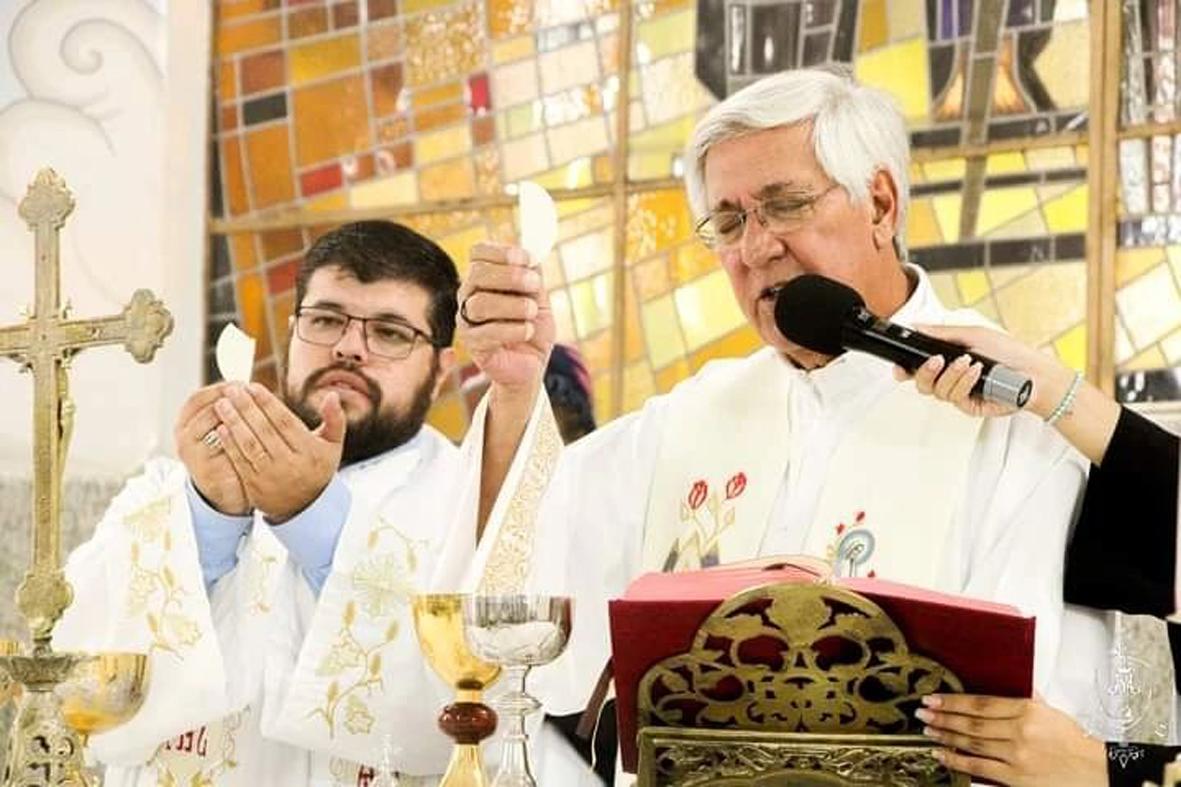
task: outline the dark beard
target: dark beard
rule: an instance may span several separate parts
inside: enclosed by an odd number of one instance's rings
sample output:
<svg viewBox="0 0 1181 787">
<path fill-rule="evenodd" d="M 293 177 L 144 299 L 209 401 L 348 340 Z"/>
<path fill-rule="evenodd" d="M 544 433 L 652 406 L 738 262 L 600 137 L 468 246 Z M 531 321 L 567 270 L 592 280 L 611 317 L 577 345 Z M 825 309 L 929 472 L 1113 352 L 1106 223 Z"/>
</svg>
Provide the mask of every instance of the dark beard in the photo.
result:
<svg viewBox="0 0 1181 787">
<path fill-rule="evenodd" d="M 311 429 L 317 428 L 322 420 L 319 412 L 308 403 L 308 396 L 325 374 L 334 371 L 346 371 L 363 379 L 367 387 L 366 395 L 371 403 L 371 411 L 359 421 L 348 423 L 344 440 L 341 461 L 342 466 L 365 460 L 405 444 L 420 431 L 432 403 L 432 395 L 438 364 L 437 354 L 431 366 L 431 372 L 414 393 L 406 413 L 391 413 L 383 411 L 381 392 L 378 385 L 353 364 L 339 363 L 319 370 L 307 378 L 297 398 L 285 385 L 283 398 L 288 407 Z"/>
</svg>

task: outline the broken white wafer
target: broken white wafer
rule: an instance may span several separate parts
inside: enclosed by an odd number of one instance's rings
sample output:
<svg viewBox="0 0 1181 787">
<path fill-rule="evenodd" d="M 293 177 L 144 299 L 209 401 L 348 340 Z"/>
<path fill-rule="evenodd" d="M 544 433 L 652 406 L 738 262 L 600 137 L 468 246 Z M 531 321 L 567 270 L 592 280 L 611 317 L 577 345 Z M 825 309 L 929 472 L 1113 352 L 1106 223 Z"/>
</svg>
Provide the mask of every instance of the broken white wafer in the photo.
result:
<svg viewBox="0 0 1181 787">
<path fill-rule="evenodd" d="M 254 359 L 256 341 L 232 323 L 228 323 L 222 330 L 216 344 L 215 357 L 219 373 L 224 381 L 245 383 L 250 382 Z"/>
<path fill-rule="evenodd" d="M 518 185 L 518 235 L 521 247 L 528 252 L 531 265 L 539 265 L 550 253 L 557 239 L 558 227 L 558 218 L 555 204 L 549 193 L 541 186 L 531 181 L 521 181 Z"/>
</svg>

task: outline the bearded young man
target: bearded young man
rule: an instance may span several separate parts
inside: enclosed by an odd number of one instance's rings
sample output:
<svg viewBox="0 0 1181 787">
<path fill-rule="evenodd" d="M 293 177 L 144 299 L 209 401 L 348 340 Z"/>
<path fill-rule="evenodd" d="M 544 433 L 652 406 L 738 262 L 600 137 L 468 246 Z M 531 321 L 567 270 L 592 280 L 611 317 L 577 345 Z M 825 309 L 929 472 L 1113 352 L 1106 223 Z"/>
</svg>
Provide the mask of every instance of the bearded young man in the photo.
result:
<svg viewBox="0 0 1181 787">
<path fill-rule="evenodd" d="M 402 774 L 401 784 L 431 784 L 446 765 L 451 743 L 436 729 L 436 714 L 449 695 L 420 657 L 407 598 L 429 583 L 455 515 L 449 484 L 459 470 L 458 450 L 423 420 L 451 366 L 458 275 L 451 259 L 432 241 L 397 223 L 374 221 L 346 225 L 323 236 L 310 249 L 299 273 L 281 393 L 277 396 L 260 385 L 215 384 L 195 392 L 179 413 L 175 433 L 178 461 L 155 460 L 115 498 L 91 540 L 72 555 L 66 568 L 76 599 L 58 629 L 57 647 L 91 651 L 147 651 L 151 656 L 151 682 L 145 706 L 127 725 L 93 740 L 93 753 L 108 766 L 107 785 L 359 785 L 371 783 L 375 766 L 387 765 Z"/>
<path fill-rule="evenodd" d="M 585 707 L 610 652 L 606 603 L 644 571 L 677 571 L 777 554 L 808 554 L 833 562 L 848 537 L 860 538 L 857 573 L 1016 606 L 1038 618 L 1034 684 L 1050 702 L 1082 719 L 1099 712 L 1096 672 L 1106 653 L 1107 632 L 1098 616 L 1066 608 L 1062 595 L 1063 558 L 1069 528 L 1086 471 L 1081 458 L 1050 428 L 1030 413 L 984 424 L 926 399 L 894 379 L 889 363 L 856 352 L 830 358 L 788 342 L 775 327 L 774 306 L 777 289 L 800 274 L 822 274 L 855 288 L 873 313 L 902 324 L 983 323 L 982 316 L 941 305 L 924 271 L 906 261 L 909 154 L 905 122 L 889 97 L 831 69 L 800 69 L 769 76 L 716 104 L 697 124 L 686 154 L 687 187 L 700 238 L 715 251 L 739 306 L 766 346 L 746 358 L 711 362 L 671 391 L 564 449 L 542 502 L 533 559 L 535 588 L 575 595 L 579 614 L 564 658 L 539 674 L 548 713 L 575 713 Z M 507 510 L 496 497 L 519 484 L 520 468 L 534 465 L 531 426 L 546 410 L 539 379 L 555 333 L 540 274 L 520 248 L 478 245 L 460 295 L 461 337 L 492 384 L 467 440 L 482 451 L 481 505 L 476 521 L 495 531 Z M 576 784 L 582 776 L 548 772 L 553 783 Z"/>
</svg>

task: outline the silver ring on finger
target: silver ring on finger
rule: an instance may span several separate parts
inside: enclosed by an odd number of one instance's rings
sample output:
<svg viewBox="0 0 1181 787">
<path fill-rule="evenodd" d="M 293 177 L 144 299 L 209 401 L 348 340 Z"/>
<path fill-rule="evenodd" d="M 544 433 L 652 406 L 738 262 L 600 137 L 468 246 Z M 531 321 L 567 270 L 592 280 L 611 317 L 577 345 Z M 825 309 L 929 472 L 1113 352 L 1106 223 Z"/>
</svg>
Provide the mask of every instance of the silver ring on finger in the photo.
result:
<svg viewBox="0 0 1181 787">
<path fill-rule="evenodd" d="M 205 433 L 201 440 L 202 443 L 214 453 L 221 452 L 223 448 L 221 440 L 216 428 L 214 428 Z"/>
<path fill-rule="evenodd" d="M 471 327 L 478 327 L 494 321 L 492 320 L 477 320 L 470 317 L 467 312 L 467 305 L 469 300 L 476 293 L 472 293 L 464 298 L 460 305 L 459 315 L 462 320 Z"/>
</svg>

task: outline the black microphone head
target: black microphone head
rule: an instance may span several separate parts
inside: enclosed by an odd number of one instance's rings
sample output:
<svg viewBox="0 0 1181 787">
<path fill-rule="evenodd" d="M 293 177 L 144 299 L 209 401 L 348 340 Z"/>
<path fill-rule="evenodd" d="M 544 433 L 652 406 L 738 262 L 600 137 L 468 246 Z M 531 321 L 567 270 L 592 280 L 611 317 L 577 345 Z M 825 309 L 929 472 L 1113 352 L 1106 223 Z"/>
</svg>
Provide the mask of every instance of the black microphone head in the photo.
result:
<svg viewBox="0 0 1181 787">
<path fill-rule="evenodd" d="M 833 356 L 845 351 L 841 341 L 844 321 L 851 312 L 864 305 L 864 300 L 855 290 L 840 282 L 816 274 L 806 274 L 794 278 L 781 288 L 776 297 L 775 318 L 778 329 L 790 341 L 806 349 Z"/>
</svg>

